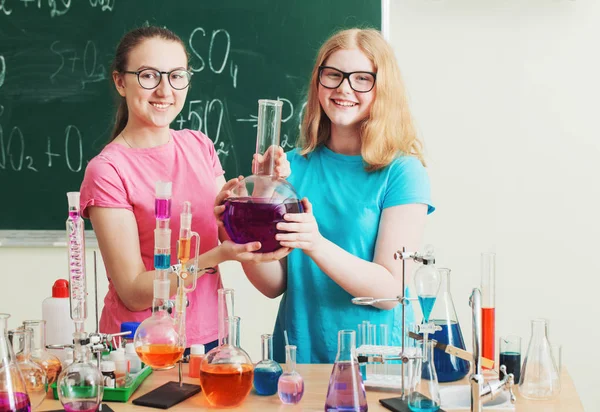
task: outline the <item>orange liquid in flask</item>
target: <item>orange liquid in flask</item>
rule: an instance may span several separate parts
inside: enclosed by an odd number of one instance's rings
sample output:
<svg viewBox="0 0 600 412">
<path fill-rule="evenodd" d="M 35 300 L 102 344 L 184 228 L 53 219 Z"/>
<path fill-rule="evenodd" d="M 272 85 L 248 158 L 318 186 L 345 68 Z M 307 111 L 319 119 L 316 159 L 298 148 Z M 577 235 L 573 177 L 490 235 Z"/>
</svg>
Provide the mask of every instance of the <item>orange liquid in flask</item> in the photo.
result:
<svg viewBox="0 0 600 412">
<path fill-rule="evenodd" d="M 225 364 L 217 364 L 213 365 L 204 365 L 200 372 L 200 382 L 204 393 L 211 406 L 222 407 L 233 407 L 239 405 L 247 396 L 252 388 L 253 378 L 253 366 L 246 364 L 241 365 Z"/>
<path fill-rule="evenodd" d="M 184 347 L 168 344 L 152 344 L 150 345 L 141 346 L 136 348 L 136 352 L 142 361 L 144 363 L 154 368 L 163 368 L 172 366 L 181 359 L 184 351 Z"/>
</svg>

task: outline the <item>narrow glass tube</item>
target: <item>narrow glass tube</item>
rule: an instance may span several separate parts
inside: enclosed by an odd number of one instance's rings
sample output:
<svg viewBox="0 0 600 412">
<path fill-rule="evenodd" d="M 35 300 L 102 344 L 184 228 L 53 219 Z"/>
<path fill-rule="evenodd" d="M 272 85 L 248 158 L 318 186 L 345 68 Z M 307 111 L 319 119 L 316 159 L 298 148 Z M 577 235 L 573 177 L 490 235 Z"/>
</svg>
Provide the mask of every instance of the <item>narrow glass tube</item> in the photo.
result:
<svg viewBox="0 0 600 412">
<path fill-rule="evenodd" d="M 219 321 L 218 328 L 219 346 L 228 342 L 227 336 L 229 331 L 228 329 L 229 327 L 227 318 L 234 315 L 234 289 L 218 289 L 218 317 Z"/>
<path fill-rule="evenodd" d="M 279 147 L 280 139 L 280 132 L 282 108 L 283 101 L 260 99 L 259 104 L 257 130 L 256 154 L 263 156 L 263 163 L 255 162 L 253 168 L 253 174 L 260 175 L 275 176 L 275 156 L 270 155 L 270 152 Z"/>
<path fill-rule="evenodd" d="M 86 272 L 84 222 L 80 215 L 80 192 L 67 192 L 68 204 L 68 217 L 66 221 L 69 273 L 70 315 L 75 324 L 75 332 L 82 332 L 84 328 L 84 323 L 87 317 L 87 306 L 86 301 L 87 291 Z"/>
<path fill-rule="evenodd" d="M 166 220 L 170 219 L 171 215 L 171 208 L 172 186 L 172 182 L 167 182 L 157 181 L 155 185 L 155 216 L 157 220 Z"/>
<path fill-rule="evenodd" d="M 191 203 L 187 200 L 183 205 L 183 210 L 180 216 L 180 230 L 178 244 L 178 250 L 177 250 L 179 262 L 183 265 L 189 261 L 190 257 L 190 250 L 191 238 L 192 234 L 191 227 L 192 216 L 191 211 Z M 182 266 L 182 270 L 184 270 L 184 266 Z"/>
<path fill-rule="evenodd" d="M 496 270 L 495 259 L 495 253 L 482 253 L 481 258 L 481 283 L 482 305 L 482 356 L 495 361 L 495 274 Z"/>
<path fill-rule="evenodd" d="M 157 228 L 155 231 L 155 239 L 154 262 L 154 268 L 157 270 L 167 270 L 170 268 L 171 248 L 170 240 L 171 238 L 171 229 L 161 229 Z"/>
</svg>

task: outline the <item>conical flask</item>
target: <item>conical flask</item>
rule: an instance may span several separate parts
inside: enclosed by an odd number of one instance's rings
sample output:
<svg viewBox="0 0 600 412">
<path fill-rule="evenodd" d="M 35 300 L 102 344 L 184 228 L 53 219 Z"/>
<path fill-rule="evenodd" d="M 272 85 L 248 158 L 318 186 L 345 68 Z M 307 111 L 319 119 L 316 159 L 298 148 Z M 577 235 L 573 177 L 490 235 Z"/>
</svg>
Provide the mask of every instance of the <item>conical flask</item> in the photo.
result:
<svg viewBox="0 0 600 412">
<path fill-rule="evenodd" d="M 17 364 L 22 373 L 30 400 L 32 410 L 36 410 L 44 400 L 46 396 L 48 388 L 48 383 L 45 371 L 40 365 L 31 360 L 31 343 L 33 330 L 29 328 L 18 328 L 20 329 L 8 331 L 8 336 L 13 348 L 17 360 Z"/>
<path fill-rule="evenodd" d="M 232 190 L 232 195 L 226 200 L 223 218 L 224 226 L 231 240 L 237 243 L 246 243 L 260 240 L 262 246 L 259 252 L 271 252 L 280 248 L 279 242 L 275 239 L 275 235 L 280 232 L 276 227 L 277 223 L 284 221 L 283 216 L 287 213 L 302 213 L 303 209 L 298 196 L 293 186 L 284 179 L 277 178 L 275 170 L 275 153 L 281 149 L 279 145 L 282 105 L 282 101 L 260 99 L 259 104 L 257 130 L 256 157 L 260 158 L 261 162 L 255 162 L 253 168 L 253 175 L 247 177 L 241 181 Z"/>
<path fill-rule="evenodd" d="M 424 412 L 422 411 L 433 412 L 439 410 L 441 403 L 439 388 L 434 361 L 434 353 L 433 348 L 435 344 L 431 341 L 423 341 L 417 341 L 417 357 L 410 384 L 410 394 L 408 400 L 409 410 L 417 412 Z"/>
<path fill-rule="evenodd" d="M 330 378 L 328 390 L 326 399 L 325 410 L 329 412 L 341 411 L 366 412 L 368 409 L 364 384 L 359 369 L 359 365 L 356 356 L 356 338 L 354 330 L 342 330 L 338 332 L 338 349 L 336 358 Z"/>
<path fill-rule="evenodd" d="M 430 315 L 430 321 L 442 328 L 428 337 L 441 343 L 448 344 L 464 350 L 466 348 L 450 290 L 450 269 L 444 268 L 437 268 L 441 278 L 441 283 L 437 298 Z M 441 351 L 437 351 L 434 362 L 437 375 L 439 382 L 449 382 L 459 380 L 466 376 L 469 371 L 469 362 Z"/>
<path fill-rule="evenodd" d="M 200 382 L 204 395 L 211 406 L 220 407 L 234 407 L 242 403 L 251 391 L 253 382 L 253 371 L 254 367 L 249 356 L 239 345 L 239 330 L 240 318 L 233 316 L 233 289 L 218 289 L 219 337 L 220 345 L 207 353 L 200 366 Z"/>
<path fill-rule="evenodd" d="M 521 370 L 521 374 L 519 384 L 519 391 L 523 397 L 530 399 L 542 400 L 555 398 L 559 395 L 561 388 L 560 377 L 558 371 L 557 363 L 552 353 L 552 349 L 548 339 L 548 324 L 546 320 L 542 319 L 535 319 L 531 321 L 531 337 Z"/>
<path fill-rule="evenodd" d="M 9 343 L 7 333 L 7 324 L 10 314 L 0 313 L 0 412 L 29 412 L 32 408 L 23 377 L 18 367 L 15 355 L 12 347 Z"/>
</svg>

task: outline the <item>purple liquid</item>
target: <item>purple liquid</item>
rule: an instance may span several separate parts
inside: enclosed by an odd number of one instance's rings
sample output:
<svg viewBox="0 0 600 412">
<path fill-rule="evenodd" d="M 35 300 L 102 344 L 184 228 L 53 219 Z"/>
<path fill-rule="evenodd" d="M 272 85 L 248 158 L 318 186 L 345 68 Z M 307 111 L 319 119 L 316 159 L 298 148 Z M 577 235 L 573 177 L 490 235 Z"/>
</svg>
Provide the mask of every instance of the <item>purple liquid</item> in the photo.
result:
<svg viewBox="0 0 600 412">
<path fill-rule="evenodd" d="M 275 238 L 275 234 L 285 232 L 276 229 L 277 223 L 284 221 L 283 215 L 287 213 L 302 213 L 303 209 L 300 203 L 295 201 L 280 203 L 270 203 L 270 199 L 266 199 L 245 197 L 229 199 L 225 202 L 225 211 L 223 217 L 223 221 L 227 232 L 230 237 L 235 243 L 242 244 L 257 241 L 261 242 L 262 247 L 257 251 L 262 253 L 275 251 L 281 247 L 279 243 Z"/>
<path fill-rule="evenodd" d="M 334 364 L 329 384 L 325 407 L 325 411 L 330 412 L 354 411 L 359 412 L 366 412 L 368 408 L 364 386 L 359 370 L 359 363 L 342 362 Z"/>
<path fill-rule="evenodd" d="M 299 403 L 303 395 L 304 391 L 304 383 L 302 378 L 299 374 L 295 373 L 291 375 L 284 375 L 280 376 L 278 383 L 278 394 L 281 401 L 285 404 L 295 404 Z"/>
<path fill-rule="evenodd" d="M 27 394 L 19 392 L 10 393 L 8 392 L 0 392 L 0 412 L 31 412 L 31 406 L 29 398 Z"/>
<path fill-rule="evenodd" d="M 65 412 L 94 412 L 97 410 L 99 403 L 92 401 L 73 401 L 75 402 L 70 402 L 63 405 Z"/>
<path fill-rule="evenodd" d="M 165 219 L 170 219 L 171 215 L 171 199 L 155 199 L 155 215 L 156 219 L 164 220 Z"/>
</svg>

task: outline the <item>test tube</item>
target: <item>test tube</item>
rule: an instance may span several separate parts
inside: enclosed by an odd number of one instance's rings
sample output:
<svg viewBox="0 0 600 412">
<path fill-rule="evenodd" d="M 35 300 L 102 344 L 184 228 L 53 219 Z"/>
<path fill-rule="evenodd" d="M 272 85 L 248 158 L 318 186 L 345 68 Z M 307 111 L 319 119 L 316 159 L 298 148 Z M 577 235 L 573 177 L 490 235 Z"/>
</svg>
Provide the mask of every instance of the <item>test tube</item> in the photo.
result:
<svg viewBox="0 0 600 412">
<path fill-rule="evenodd" d="M 370 345 L 376 346 L 377 344 L 377 325 L 375 324 L 369 324 L 369 337 Z M 376 362 L 374 362 L 372 366 L 372 373 L 376 376 L 379 372 L 379 367 L 380 365 Z M 374 350 L 377 348 L 373 348 Z"/>
<path fill-rule="evenodd" d="M 495 253 L 481 253 L 481 301 L 482 311 L 481 315 L 482 319 L 482 356 L 494 360 L 495 358 L 495 268 Z"/>
<path fill-rule="evenodd" d="M 357 332 L 358 330 L 357 337 L 358 342 L 357 347 L 359 348 L 363 345 L 365 345 L 365 338 L 364 327 L 363 323 L 359 323 L 357 326 Z M 366 381 L 367 377 L 366 376 L 366 364 L 364 363 L 359 363 L 359 370 L 361 374 L 362 381 Z"/>
<path fill-rule="evenodd" d="M 379 342 L 381 346 L 387 347 L 388 345 L 388 325 L 386 324 L 380 324 L 379 327 L 380 331 L 379 338 Z M 383 372 L 385 376 L 385 380 L 386 379 L 392 378 L 389 376 L 389 367 L 388 363 L 384 363 L 383 366 Z M 382 350 L 382 353 L 386 351 Z"/>
</svg>

